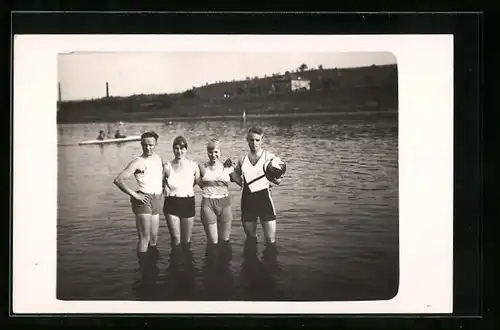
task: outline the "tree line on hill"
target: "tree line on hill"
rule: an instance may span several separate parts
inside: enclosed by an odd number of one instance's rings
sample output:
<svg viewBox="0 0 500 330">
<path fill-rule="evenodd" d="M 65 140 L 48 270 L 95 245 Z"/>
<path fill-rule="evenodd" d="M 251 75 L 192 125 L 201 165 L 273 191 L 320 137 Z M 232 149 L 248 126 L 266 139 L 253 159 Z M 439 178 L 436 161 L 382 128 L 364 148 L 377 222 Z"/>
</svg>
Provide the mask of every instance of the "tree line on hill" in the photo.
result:
<svg viewBox="0 0 500 330">
<path fill-rule="evenodd" d="M 219 81 L 201 86 L 194 86 L 180 95 L 186 98 L 217 98 L 232 97 L 246 95 L 259 95 L 275 93 L 292 92 L 291 80 L 303 80 L 311 82 L 309 88 L 303 88 L 298 90 L 325 90 L 340 89 L 371 85 L 378 85 L 397 84 L 397 65 L 392 65 L 376 66 L 353 68 L 341 68 L 325 69 L 320 65 L 316 68 L 308 68 L 307 64 L 302 64 L 294 71 L 285 71 L 285 73 L 273 73 L 269 76 L 259 77 L 252 77 L 247 76 L 245 80 Z"/>
<path fill-rule="evenodd" d="M 243 80 L 235 81 L 221 81 L 192 88 L 181 93 L 167 94 L 142 94 L 123 97 L 112 96 L 93 100 L 58 102 L 58 109 L 63 110 L 72 110 L 86 112 L 100 111 L 106 108 L 113 112 L 118 106 L 122 111 L 130 112 L 159 109 L 168 109 L 175 105 L 182 106 L 196 106 L 203 102 L 211 102 L 219 100 L 244 99 L 274 95 L 285 95 L 292 90 L 290 84 L 291 79 L 298 79 L 310 81 L 310 91 L 332 93 L 339 92 L 346 93 L 347 90 L 369 86 L 389 87 L 389 90 L 397 89 L 397 82 L 398 78 L 397 65 L 387 65 L 352 68 L 342 68 L 324 69 L 321 64 L 316 68 L 309 68 L 304 62 L 297 69 L 280 73 L 273 73 L 269 76 L 249 78 Z"/>
</svg>

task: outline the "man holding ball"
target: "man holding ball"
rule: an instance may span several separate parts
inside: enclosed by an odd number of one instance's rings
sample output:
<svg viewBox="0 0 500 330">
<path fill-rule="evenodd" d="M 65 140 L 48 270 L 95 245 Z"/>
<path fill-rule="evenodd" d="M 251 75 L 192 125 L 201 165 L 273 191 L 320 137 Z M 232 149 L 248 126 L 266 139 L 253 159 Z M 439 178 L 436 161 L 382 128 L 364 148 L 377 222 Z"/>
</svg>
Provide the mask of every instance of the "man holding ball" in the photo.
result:
<svg viewBox="0 0 500 330">
<path fill-rule="evenodd" d="M 262 146 L 264 134 L 262 128 L 255 126 L 248 131 L 246 139 L 250 150 L 243 158 L 239 160 L 231 176 L 232 181 L 243 187 L 241 202 L 241 211 L 244 230 L 247 237 L 246 246 L 256 246 L 257 242 L 256 232 L 257 226 L 257 219 L 259 218 L 262 226 L 265 238 L 266 250 L 271 253 L 276 253 L 276 213 L 270 190 L 271 182 L 279 185 L 286 170 L 285 164 L 277 157 L 272 153 L 263 149 Z"/>
</svg>

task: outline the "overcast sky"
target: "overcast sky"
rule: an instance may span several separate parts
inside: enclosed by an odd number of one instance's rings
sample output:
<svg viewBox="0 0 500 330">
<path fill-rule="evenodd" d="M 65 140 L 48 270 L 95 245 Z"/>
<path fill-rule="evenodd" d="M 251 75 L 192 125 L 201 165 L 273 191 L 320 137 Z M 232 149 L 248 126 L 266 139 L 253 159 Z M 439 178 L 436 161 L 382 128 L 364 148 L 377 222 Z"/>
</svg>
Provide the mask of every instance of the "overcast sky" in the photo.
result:
<svg viewBox="0 0 500 330">
<path fill-rule="evenodd" d="M 195 86 L 199 86 L 219 81 L 241 80 L 248 76 L 262 76 L 294 70 L 304 63 L 309 67 L 317 67 L 321 64 L 325 68 L 355 67 L 396 63 L 396 58 L 389 52 L 303 53 L 223 52 L 176 52 L 112 53 L 76 52 L 68 54 L 60 54 L 58 60 L 58 78 L 61 85 L 61 97 L 63 101 L 98 98 L 106 95 L 105 83 L 109 82 L 109 92 L 111 96 L 127 96 L 135 94 L 166 93 L 182 92 Z"/>
</svg>

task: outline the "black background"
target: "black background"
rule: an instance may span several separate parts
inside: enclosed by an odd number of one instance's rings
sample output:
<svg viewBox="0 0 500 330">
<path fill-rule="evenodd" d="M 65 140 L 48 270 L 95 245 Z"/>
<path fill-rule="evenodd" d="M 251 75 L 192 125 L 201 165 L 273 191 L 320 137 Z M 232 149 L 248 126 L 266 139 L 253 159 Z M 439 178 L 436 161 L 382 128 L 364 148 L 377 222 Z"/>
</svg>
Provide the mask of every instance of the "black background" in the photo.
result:
<svg viewBox="0 0 500 330">
<path fill-rule="evenodd" d="M 303 328 L 309 327 L 388 328 L 493 328 L 494 317 L 492 272 L 484 272 L 485 261 L 494 260 L 492 251 L 495 240 L 491 223 L 483 222 L 483 132 L 482 128 L 483 120 L 483 22 L 485 16 L 479 13 L 431 14 L 390 13 L 384 14 L 367 13 L 361 14 L 333 13 L 310 14 L 298 13 L 150 13 L 35 13 L 18 12 L 11 15 L 11 34 L 232 34 L 454 34 L 454 261 L 454 315 L 365 315 L 288 315 L 267 316 L 263 315 L 214 316 L 200 315 L 138 315 L 125 317 L 94 315 L 72 315 L 64 317 L 26 317 L 14 316 L 9 302 L 9 324 L 26 323 L 60 325 L 78 324 L 92 326 L 100 325 L 133 326 L 143 325 L 177 327 L 181 325 L 193 327 L 272 327 L 279 326 Z M 12 301 L 12 292 L 6 292 Z M 11 244 L 8 238 L 4 242 L 9 243 L 8 252 Z"/>
</svg>

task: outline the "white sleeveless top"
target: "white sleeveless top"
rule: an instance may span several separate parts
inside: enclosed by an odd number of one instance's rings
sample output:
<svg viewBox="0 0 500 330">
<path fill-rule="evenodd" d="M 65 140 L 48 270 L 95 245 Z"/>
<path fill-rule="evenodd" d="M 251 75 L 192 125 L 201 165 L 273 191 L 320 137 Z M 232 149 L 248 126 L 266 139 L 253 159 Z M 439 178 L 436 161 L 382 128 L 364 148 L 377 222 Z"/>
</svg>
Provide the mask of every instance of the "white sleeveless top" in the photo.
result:
<svg viewBox="0 0 500 330">
<path fill-rule="evenodd" d="M 147 157 L 138 156 L 140 170 L 141 172 L 136 171 L 134 174 L 138 184 L 138 190 L 144 193 L 153 194 L 161 194 L 163 189 L 162 188 L 163 166 L 161 157 L 156 154 L 151 155 L 153 156 Z"/>
<path fill-rule="evenodd" d="M 190 197 L 194 196 L 194 188 L 195 172 L 197 169 L 197 164 L 191 161 L 189 161 L 182 164 L 185 165 L 181 168 L 174 169 L 170 161 L 168 165 L 170 169 L 169 175 L 167 179 L 167 184 L 169 189 L 168 196 L 185 197 Z"/>
<path fill-rule="evenodd" d="M 221 198 L 225 197 L 229 195 L 228 191 L 228 187 L 230 182 L 230 175 L 234 169 L 233 167 L 225 168 L 220 164 L 214 169 L 208 167 L 205 163 L 205 175 L 201 178 L 203 183 L 203 197 L 208 198 Z"/>
<path fill-rule="evenodd" d="M 264 149 L 257 163 L 254 165 L 251 164 L 247 154 L 245 155 L 244 160 L 241 167 L 241 171 L 245 181 L 248 187 L 251 192 L 261 191 L 270 187 L 270 183 L 265 176 L 263 168 L 264 164 L 266 160 L 266 152 Z"/>
</svg>

